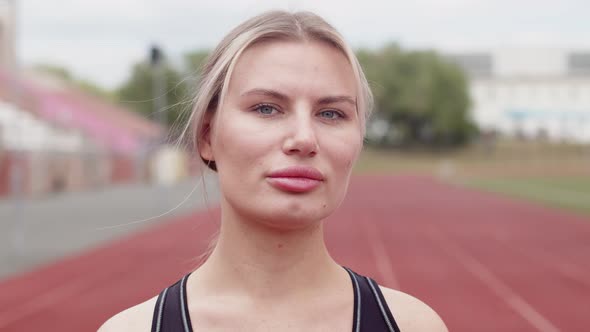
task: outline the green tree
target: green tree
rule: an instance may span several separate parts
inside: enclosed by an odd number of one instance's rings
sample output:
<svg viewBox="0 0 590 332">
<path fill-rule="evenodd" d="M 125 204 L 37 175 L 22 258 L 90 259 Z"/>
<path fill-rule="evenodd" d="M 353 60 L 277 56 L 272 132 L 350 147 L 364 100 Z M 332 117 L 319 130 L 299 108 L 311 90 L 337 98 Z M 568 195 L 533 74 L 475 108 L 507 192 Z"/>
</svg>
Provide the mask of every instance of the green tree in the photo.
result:
<svg viewBox="0 0 590 332">
<path fill-rule="evenodd" d="M 432 51 L 403 51 L 398 45 L 392 44 L 375 51 L 361 50 L 357 54 L 371 85 L 375 98 L 376 115 L 391 124 L 391 130 L 397 132 L 397 145 L 416 145 L 443 146 L 458 145 L 467 142 L 474 128 L 469 119 L 468 112 L 470 103 L 465 76 L 460 69 Z"/>
<path fill-rule="evenodd" d="M 33 67 L 35 71 L 51 75 L 52 76 L 63 80 L 69 82 L 73 80 L 73 77 L 69 70 L 63 67 L 57 65 L 49 64 L 38 64 Z"/>
<path fill-rule="evenodd" d="M 70 85 L 95 96 L 106 99 L 110 100 L 114 99 L 113 93 L 88 80 L 76 78 L 69 70 L 63 67 L 57 65 L 49 64 L 38 64 L 33 67 L 33 70 L 42 73 L 50 75 Z"/>
<path fill-rule="evenodd" d="M 184 55 L 184 62 L 180 69 L 176 69 L 166 62 L 162 63 L 164 74 L 166 81 L 166 97 L 168 106 L 164 111 L 166 114 L 166 123 L 170 126 L 172 130 L 180 130 L 185 121 L 191 106 L 191 100 L 195 92 L 201 68 L 209 52 L 206 50 L 196 50 L 188 53 Z M 156 119 L 155 108 L 155 97 L 153 94 L 153 80 L 154 70 L 147 62 L 143 61 L 134 65 L 132 69 L 130 77 L 117 91 L 117 100 L 122 104 L 135 110 L 148 118 Z"/>
<path fill-rule="evenodd" d="M 186 53 L 184 57 L 186 70 L 188 74 L 191 74 L 195 76 L 198 76 L 204 63 L 206 59 L 209 54 L 209 50 L 199 50 Z"/>
<path fill-rule="evenodd" d="M 158 119 L 155 108 L 156 98 L 153 92 L 153 80 L 155 72 L 151 65 L 145 62 L 141 62 L 133 66 L 129 79 L 117 90 L 117 98 L 119 103 L 125 106 L 133 109 L 150 119 Z M 165 120 L 168 125 L 174 124 L 180 116 L 186 106 L 187 97 L 185 82 L 179 72 L 167 63 L 163 63 L 164 78 L 166 82 L 165 86 L 167 106 L 162 110 L 157 110 L 165 113 Z"/>
</svg>

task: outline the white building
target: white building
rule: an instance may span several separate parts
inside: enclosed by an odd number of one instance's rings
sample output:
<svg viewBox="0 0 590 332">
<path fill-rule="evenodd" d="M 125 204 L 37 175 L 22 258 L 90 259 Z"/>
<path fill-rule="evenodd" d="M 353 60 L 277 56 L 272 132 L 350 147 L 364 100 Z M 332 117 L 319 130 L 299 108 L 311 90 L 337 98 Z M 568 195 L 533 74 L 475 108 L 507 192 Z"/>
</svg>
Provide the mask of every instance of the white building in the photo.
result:
<svg viewBox="0 0 590 332">
<path fill-rule="evenodd" d="M 31 113 L 15 108 L 13 105 L 0 100 L 0 148 L 15 151 L 39 151 L 62 152 L 70 153 L 83 151 L 83 139 L 81 135 L 73 131 L 69 132 L 63 129 L 58 129 L 34 117 Z"/>
<path fill-rule="evenodd" d="M 531 138 L 545 137 L 553 141 L 562 141 L 590 143 L 590 51 L 583 52 L 549 49 L 505 49 L 487 53 L 455 54 L 447 57 L 464 69 L 470 80 L 470 89 L 472 100 L 472 116 L 481 129 L 496 130 L 505 135 L 519 135 Z"/>
</svg>

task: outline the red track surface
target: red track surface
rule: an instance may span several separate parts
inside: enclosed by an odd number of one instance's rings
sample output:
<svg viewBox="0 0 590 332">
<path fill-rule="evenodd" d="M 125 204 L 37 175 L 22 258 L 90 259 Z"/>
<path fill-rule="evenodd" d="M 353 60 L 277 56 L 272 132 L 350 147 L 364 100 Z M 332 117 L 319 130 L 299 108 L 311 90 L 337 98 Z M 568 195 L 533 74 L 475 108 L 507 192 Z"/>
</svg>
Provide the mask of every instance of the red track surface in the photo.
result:
<svg viewBox="0 0 590 332">
<path fill-rule="evenodd" d="M 586 331 L 590 323 L 590 220 L 525 202 L 451 186 L 424 177 L 358 177 L 353 179 L 346 201 L 327 223 L 326 238 L 332 254 L 342 264 L 364 274 L 372 276 L 383 285 L 399 289 L 420 298 L 434 308 L 443 318 L 451 331 Z M 174 282 L 197 264 L 195 258 L 207 246 L 210 234 L 216 230 L 217 211 L 177 219 L 99 248 L 0 283 L 0 331 L 93 331 L 112 314 L 155 295 L 164 287 Z"/>
</svg>

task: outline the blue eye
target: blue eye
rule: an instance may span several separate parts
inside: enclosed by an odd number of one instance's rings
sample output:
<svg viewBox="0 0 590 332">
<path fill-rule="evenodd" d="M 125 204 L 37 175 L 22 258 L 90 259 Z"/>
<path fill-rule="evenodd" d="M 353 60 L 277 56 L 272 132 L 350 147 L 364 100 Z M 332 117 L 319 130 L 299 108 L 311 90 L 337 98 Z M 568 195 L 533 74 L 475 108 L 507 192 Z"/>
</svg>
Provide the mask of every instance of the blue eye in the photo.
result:
<svg viewBox="0 0 590 332">
<path fill-rule="evenodd" d="M 261 104 L 256 107 L 255 110 L 256 111 L 261 114 L 264 115 L 272 115 L 273 113 L 273 111 L 277 111 L 277 109 L 271 105 Z"/>
<path fill-rule="evenodd" d="M 323 116 L 322 117 L 329 119 L 336 119 L 344 117 L 339 113 L 337 111 L 331 110 L 326 110 L 319 113 Z"/>
</svg>

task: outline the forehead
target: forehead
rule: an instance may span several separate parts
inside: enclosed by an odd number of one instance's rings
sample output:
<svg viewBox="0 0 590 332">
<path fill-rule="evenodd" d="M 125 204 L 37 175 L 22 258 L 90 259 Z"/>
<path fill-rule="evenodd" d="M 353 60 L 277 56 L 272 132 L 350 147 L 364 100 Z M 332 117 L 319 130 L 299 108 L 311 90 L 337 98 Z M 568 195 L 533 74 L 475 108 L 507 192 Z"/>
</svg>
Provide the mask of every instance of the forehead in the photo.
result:
<svg viewBox="0 0 590 332">
<path fill-rule="evenodd" d="M 299 95 L 319 98 L 332 95 L 346 95 L 356 98 L 356 82 L 352 67 L 345 55 L 339 50 L 325 42 L 311 41 L 272 41 L 256 44 L 246 49 L 237 61 L 230 79 L 228 90 L 228 96 L 238 96 L 247 91 L 254 88 L 266 88 L 280 91 L 290 95 Z"/>
</svg>

